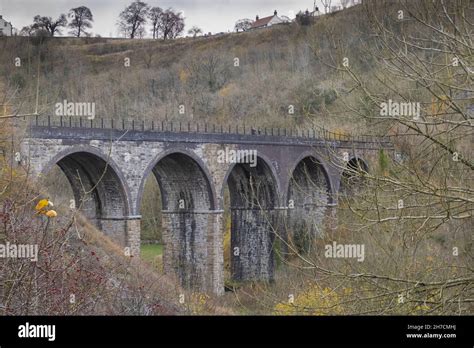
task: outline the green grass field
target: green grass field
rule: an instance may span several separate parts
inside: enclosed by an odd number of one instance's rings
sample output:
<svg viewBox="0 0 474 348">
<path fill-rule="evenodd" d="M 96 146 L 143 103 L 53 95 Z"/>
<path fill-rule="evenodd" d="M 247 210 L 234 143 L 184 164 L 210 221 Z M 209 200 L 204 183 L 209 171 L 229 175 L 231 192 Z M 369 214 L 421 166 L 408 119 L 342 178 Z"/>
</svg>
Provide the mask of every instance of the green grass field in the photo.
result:
<svg viewBox="0 0 474 348">
<path fill-rule="evenodd" d="M 155 266 L 160 267 L 161 263 L 162 256 L 163 250 L 163 245 L 157 244 L 149 244 L 145 245 L 141 245 L 141 259 L 154 265 Z"/>
</svg>

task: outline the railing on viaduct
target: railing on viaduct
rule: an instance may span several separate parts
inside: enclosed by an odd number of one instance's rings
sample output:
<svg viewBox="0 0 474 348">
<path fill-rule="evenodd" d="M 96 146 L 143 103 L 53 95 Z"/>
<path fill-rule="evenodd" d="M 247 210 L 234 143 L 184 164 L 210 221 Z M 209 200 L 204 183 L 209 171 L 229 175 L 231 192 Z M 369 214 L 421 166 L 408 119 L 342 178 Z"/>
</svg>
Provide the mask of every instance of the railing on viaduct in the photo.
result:
<svg viewBox="0 0 474 348">
<path fill-rule="evenodd" d="M 384 144 L 389 147 L 391 143 L 391 137 L 387 136 L 359 135 L 354 135 L 335 132 L 330 131 L 322 127 L 301 129 L 295 128 L 253 127 L 245 124 L 223 125 L 209 124 L 211 123 L 164 121 L 138 121 L 131 119 L 119 119 L 119 120 L 99 118 L 90 119 L 83 117 L 57 116 L 47 116 L 39 117 L 37 115 L 30 125 L 38 127 L 48 127 L 101 129 L 122 130 L 150 132 L 187 133 L 210 134 L 224 134 L 257 136 L 265 136 L 321 140 L 326 141 L 356 142 L 363 143 L 375 143 Z"/>
</svg>

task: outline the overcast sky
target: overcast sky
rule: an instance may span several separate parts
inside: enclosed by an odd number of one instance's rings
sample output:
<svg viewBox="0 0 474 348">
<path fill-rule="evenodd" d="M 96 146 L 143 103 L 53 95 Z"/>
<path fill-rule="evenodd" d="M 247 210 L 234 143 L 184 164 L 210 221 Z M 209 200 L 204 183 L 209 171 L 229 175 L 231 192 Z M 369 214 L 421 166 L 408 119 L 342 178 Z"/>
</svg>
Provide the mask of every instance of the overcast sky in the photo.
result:
<svg viewBox="0 0 474 348">
<path fill-rule="evenodd" d="M 312 9 L 314 0 L 177 0 L 144 0 L 151 6 L 158 6 L 162 8 L 170 7 L 184 12 L 186 31 L 194 25 L 200 27 L 203 31 L 212 33 L 232 31 L 236 20 L 243 18 L 254 19 L 257 14 L 261 17 L 272 15 L 274 10 L 277 10 L 279 15 L 285 15 L 291 17 L 300 10 Z M 116 24 L 119 13 L 133 0 L 0 0 L 0 14 L 15 27 L 19 30 L 23 27 L 32 23 L 35 15 L 49 16 L 56 18 L 62 13 L 66 14 L 71 8 L 83 5 L 90 8 L 95 18 L 91 32 L 106 37 L 119 35 Z M 321 11 L 320 0 L 316 0 Z M 63 30 L 63 35 L 67 34 L 67 30 Z M 339 1 L 333 0 L 334 4 Z"/>
</svg>

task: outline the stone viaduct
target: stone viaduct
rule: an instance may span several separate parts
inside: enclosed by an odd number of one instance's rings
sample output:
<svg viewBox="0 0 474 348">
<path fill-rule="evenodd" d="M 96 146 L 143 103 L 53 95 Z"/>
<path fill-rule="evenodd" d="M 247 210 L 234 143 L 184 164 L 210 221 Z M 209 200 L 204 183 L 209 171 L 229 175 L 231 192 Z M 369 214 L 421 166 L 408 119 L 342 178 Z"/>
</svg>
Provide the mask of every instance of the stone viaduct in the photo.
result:
<svg viewBox="0 0 474 348">
<path fill-rule="evenodd" d="M 319 234 L 323 216 L 336 204 L 345 167 L 357 165 L 370 172 L 381 148 L 391 153 L 393 149 L 387 138 L 360 137 L 348 138 L 324 131 L 291 131 L 280 129 L 250 129 L 246 127 L 212 127 L 207 125 L 119 122 L 73 118 L 48 118 L 33 120 L 21 145 L 21 153 L 27 160 L 30 172 L 37 177 L 45 175 L 57 164 L 67 176 L 73 190 L 77 206 L 81 206 L 82 213 L 107 235 L 135 255 L 139 255 L 140 237 L 141 203 L 146 179 L 151 175 L 155 176 L 161 191 L 164 252 L 164 271 L 176 277 L 183 286 L 220 294 L 224 292 L 224 266 L 223 243 L 224 217 L 224 191 L 228 187 L 230 199 L 231 229 L 231 271 L 233 279 L 240 281 L 255 280 L 272 280 L 274 269 L 274 247 L 276 239 L 287 239 L 285 230 L 279 231 L 279 222 L 282 218 L 296 230 L 304 225 Z M 232 154 L 232 150 L 242 155 L 238 162 L 229 156 L 223 160 L 222 153 Z M 249 160 L 256 152 L 255 163 Z"/>
</svg>

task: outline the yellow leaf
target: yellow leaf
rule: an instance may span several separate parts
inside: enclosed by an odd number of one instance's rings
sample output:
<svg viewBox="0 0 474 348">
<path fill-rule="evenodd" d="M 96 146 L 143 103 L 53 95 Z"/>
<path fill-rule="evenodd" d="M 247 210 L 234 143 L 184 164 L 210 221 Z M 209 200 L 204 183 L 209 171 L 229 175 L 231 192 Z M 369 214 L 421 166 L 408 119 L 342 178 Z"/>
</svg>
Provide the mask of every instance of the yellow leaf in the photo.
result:
<svg viewBox="0 0 474 348">
<path fill-rule="evenodd" d="M 41 200 L 37 203 L 37 204 L 35 208 L 36 211 L 41 212 L 47 205 L 48 207 L 49 201 L 48 199 L 43 199 Z"/>
</svg>

